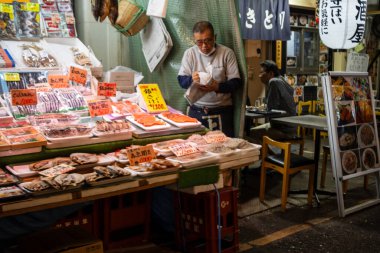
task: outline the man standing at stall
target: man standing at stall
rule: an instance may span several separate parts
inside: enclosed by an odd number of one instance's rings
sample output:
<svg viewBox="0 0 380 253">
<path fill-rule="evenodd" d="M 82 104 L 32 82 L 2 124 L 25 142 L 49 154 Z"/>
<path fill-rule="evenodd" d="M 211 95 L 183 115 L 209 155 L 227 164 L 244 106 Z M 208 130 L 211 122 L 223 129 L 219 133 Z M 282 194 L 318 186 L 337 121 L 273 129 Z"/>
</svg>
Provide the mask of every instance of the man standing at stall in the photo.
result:
<svg viewBox="0 0 380 253">
<path fill-rule="evenodd" d="M 277 110 L 286 111 L 286 113 L 281 116 L 296 116 L 296 106 L 293 95 L 294 90 L 284 79 L 280 74 L 279 70 L 275 62 L 270 60 L 266 60 L 260 63 L 260 72 L 259 76 L 261 81 L 266 87 L 266 93 L 265 102 L 268 111 L 273 110 Z M 268 136 L 273 139 L 281 141 L 281 140 L 292 139 L 296 136 L 296 127 L 271 121 L 270 123 L 264 124 L 252 130 L 252 134 L 253 138 L 256 143 L 262 143 L 262 136 Z"/>
<path fill-rule="evenodd" d="M 238 66 L 234 52 L 228 47 L 216 43 L 216 36 L 212 24 L 207 21 L 200 21 L 195 24 L 193 28 L 193 36 L 195 45 L 185 51 L 177 79 L 182 88 L 187 89 L 185 97 L 189 103 L 189 110 L 188 115 L 197 119 L 206 127 L 212 130 L 221 130 L 228 136 L 234 136 L 233 119 L 233 112 L 232 93 L 236 91 L 241 84 Z"/>
</svg>

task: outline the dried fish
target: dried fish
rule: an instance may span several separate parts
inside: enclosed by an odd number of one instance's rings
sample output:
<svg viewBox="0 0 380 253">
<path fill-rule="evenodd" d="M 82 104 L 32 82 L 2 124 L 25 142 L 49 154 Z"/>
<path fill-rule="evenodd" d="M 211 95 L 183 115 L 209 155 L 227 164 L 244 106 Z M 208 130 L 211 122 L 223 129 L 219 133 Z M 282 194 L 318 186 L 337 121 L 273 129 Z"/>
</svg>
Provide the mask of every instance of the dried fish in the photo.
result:
<svg viewBox="0 0 380 253">
<path fill-rule="evenodd" d="M 108 18 L 112 25 L 114 25 L 116 22 L 118 15 L 118 0 L 110 0 L 110 5 Z"/>
<path fill-rule="evenodd" d="M 82 52 L 80 52 L 78 48 L 76 48 L 72 47 L 71 49 L 74 55 L 74 57 L 75 63 L 76 63 L 82 66 L 92 66 L 91 59 Z"/>
</svg>

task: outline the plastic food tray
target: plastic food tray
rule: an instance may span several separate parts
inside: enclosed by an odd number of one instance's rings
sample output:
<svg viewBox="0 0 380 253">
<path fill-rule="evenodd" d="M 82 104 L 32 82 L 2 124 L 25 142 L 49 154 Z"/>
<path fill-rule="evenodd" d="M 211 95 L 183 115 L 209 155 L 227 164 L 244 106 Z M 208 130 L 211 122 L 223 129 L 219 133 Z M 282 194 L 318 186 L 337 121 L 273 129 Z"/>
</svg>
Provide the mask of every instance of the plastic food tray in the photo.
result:
<svg viewBox="0 0 380 253">
<path fill-rule="evenodd" d="M 42 196 L 58 194 L 71 192 L 76 191 L 81 188 L 84 184 L 84 183 L 79 184 L 75 186 L 70 186 L 64 189 L 56 189 L 51 187 L 44 190 L 38 191 L 32 191 L 24 187 L 26 185 L 32 183 L 30 182 L 23 182 L 18 185 L 22 190 L 33 196 Z"/>
<path fill-rule="evenodd" d="M 201 152 L 203 153 L 198 153 L 184 156 L 180 157 L 176 157 L 174 156 L 165 158 L 167 159 L 167 160 L 180 163 L 182 166 L 187 167 L 194 167 L 206 165 L 214 164 L 219 162 L 220 157 L 214 154 L 207 152 Z"/>
<path fill-rule="evenodd" d="M 171 127 L 170 124 L 169 124 L 164 121 L 160 120 L 162 122 L 164 122 L 164 125 L 156 125 L 149 127 L 147 127 L 139 123 L 134 120 L 133 116 L 127 116 L 127 119 L 132 123 L 144 130 L 147 131 L 153 131 L 167 129 Z"/>
<path fill-rule="evenodd" d="M 201 125 L 202 124 L 198 121 L 194 123 L 189 122 L 181 123 L 176 122 L 167 118 L 161 114 L 159 114 L 158 117 L 164 120 L 177 127 L 182 128 L 192 128 L 197 127 Z"/>
</svg>

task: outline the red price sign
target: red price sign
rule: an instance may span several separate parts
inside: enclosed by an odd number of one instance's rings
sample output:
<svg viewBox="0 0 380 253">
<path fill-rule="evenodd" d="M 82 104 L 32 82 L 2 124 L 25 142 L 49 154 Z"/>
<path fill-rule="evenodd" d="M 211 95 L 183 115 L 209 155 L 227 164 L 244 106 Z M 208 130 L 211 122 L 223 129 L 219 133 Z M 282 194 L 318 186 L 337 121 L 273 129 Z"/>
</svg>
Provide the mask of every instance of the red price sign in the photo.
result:
<svg viewBox="0 0 380 253">
<path fill-rule="evenodd" d="M 109 100 L 99 100 L 95 101 L 92 101 L 88 102 L 88 105 L 91 118 L 92 117 L 100 116 L 110 114 L 112 113 L 112 109 L 111 104 Z"/>
<path fill-rule="evenodd" d="M 98 85 L 98 96 L 116 97 L 116 83 L 108 83 L 100 82 Z"/>
<path fill-rule="evenodd" d="M 16 106 L 21 105 L 36 105 L 37 103 L 37 96 L 36 89 L 14 89 L 12 90 L 11 91 L 12 105 Z"/>
<path fill-rule="evenodd" d="M 65 75 L 49 75 L 48 78 L 48 82 L 51 86 L 53 88 L 68 88 L 69 86 L 69 77 Z"/>
<path fill-rule="evenodd" d="M 199 152 L 199 151 L 194 145 L 187 143 L 181 143 L 183 144 L 172 145 L 174 146 L 169 146 L 169 149 L 177 156 L 182 156 L 191 154 Z"/>
<path fill-rule="evenodd" d="M 129 161 L 131 165 L 135 165 L 139 163 L 148 162 L 155 158 L 155 154 L 152 145 L 148 145 L 146 146 L 139 147 L 128 149 L 127 150 L 127 154 Z"/>
<path fill-rule="evenodd" d="M 69 75 L 69 80 L 70 80 L 77 83 L 84 85 L 86 84 L 87 76 L 87 71 L 83 69 L 71 66 L 70 68 Z"/>
<path fill-rule="evenodd" d="M 203 136 L 203 137 L 209 145 L 211 143 L 216 143 L 225 142 L 227 138 L 225 134 L 219 133 L 221 134 L 212 134 Z"/>
</svg>

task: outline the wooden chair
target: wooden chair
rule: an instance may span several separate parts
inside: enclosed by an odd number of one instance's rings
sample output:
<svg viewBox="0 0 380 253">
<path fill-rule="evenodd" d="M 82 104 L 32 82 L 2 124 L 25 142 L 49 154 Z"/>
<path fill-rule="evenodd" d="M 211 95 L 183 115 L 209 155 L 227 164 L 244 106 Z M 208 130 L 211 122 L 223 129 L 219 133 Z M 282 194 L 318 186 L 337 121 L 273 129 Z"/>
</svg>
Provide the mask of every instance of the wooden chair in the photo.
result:
<svg viewBox="0 0 380 253">
<path fill-rule="evenodd" d="M 304 170 L 309 170 L 308 198 L 307 200 L 309 205 L 313 204 L 312 203 L 313 192 L 314 182 L 314 160 L 295 154 L 291 153 L 290 146 L 292 145 L 288 142 L 281 142 L 275 141 L 266 136 L 263 137 L 262 160 L 261 174 L 260 187 L 260 193 L 259 195 L 260 201 L 264 201 L 266 178 L 266 169 L 272 169 L 282 174 L 283 176 L 282 189 L 281 206 L 283 211 L 286 211 L 286 206 L 289 187 L 290 181 L 290 175 L 294 174 L 299 171 Z M 268 155 L 268 145 L 276 147 L 282 150 L 282 153 L 278 155 Z"/>
<path fill-rule="evenodd" d="M 305 102 L 304 101 L 300 101 L 297 106 L 297 115 L 299 116 L 304 114 L 304 109 L 306 106 L 307 110 L 306 110 L 309 115 L 310 114 L 314 113 L 314 105 L 313 101 L 309 101 Z M 304 136 L 304 129 L 302 127 L 298 127 L 297 129 L 297 133 L 300 137 L 301 133 L 302 131 Z"/>
<path fill-rule="evenodd" d="M 320 187 L 323 188 L 325 187 L 326 174 L 327 166 L 328 155 L 330 154 L 330 147 L 326 145 L 324 145 L 323 148 L 323 154 L 322 167 L 320 183 Z M 366 175 L 365 177 L 364 175 L 364 180 L 363 185 L 364 189 L 368 190 L 368 175 Z M 348 180 L 344 180 L 346 181 L 343 181 L 343 193 L 346 193 L 348 188 Z"/>
</svg>

